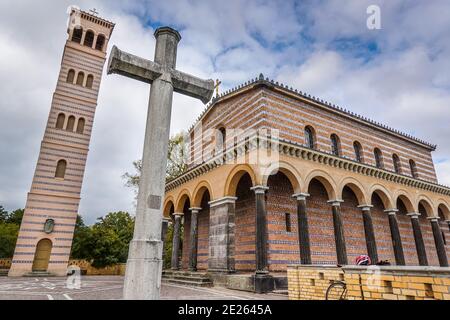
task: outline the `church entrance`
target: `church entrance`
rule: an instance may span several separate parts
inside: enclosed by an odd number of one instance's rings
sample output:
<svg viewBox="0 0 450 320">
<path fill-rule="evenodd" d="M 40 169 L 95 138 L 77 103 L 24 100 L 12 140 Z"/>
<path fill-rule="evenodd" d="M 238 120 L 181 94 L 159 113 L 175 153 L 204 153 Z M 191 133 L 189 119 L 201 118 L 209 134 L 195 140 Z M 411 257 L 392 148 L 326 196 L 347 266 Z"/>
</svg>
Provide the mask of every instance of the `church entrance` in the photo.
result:
<svg viewBox="0 0 450 320">
<path fill-rule="evenodd" d="M 52 248 L 52 242 L 48 239 L 41 239 L 43 240 L 39 241 L 37 245 L 32 268 L 32 271 L 47 271 L 50 258 L 50 256 Z"/>
</svg>

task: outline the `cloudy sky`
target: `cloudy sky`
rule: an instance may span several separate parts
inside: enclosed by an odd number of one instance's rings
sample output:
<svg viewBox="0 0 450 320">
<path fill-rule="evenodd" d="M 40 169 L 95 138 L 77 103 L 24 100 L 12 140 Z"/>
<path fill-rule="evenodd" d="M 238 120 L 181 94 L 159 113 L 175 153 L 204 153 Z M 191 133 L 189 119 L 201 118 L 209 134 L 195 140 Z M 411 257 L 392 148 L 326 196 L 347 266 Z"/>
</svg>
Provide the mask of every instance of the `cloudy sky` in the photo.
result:
<svg viewBox="0 0 450 320">
<path fill-rule="evenodd" d="M 31 182 L 59 70 L 63 47 L 66 39 L 67 7 L 74 4 L 85 10 L 96 8 L 101 16 L 117 24 L 110 43 L 129 52 L 152 59 L 154 52 L 154 29 L 164 24 L 178 29 L 183 37 L 179 48 L 178 69 L 206 78 L 222 79 L 224 91 L 262 73 L 267 76 L 438 145 L 434 158 L 440 183 L 450 185 L 450 18 L 450 1 L 414 1 L 289 1 L 171 1 L 57 0 L 1 0 L 0 8 L 0 204 L 9 210 L 24 207 Z M 149 86 L 129 79 L 104 74 L 82 193 L 80 212 L 89 224 L 107 212 L 121 210 L 133 211 L 133 191 L 124 186 L 121 176 L 127 171 L 132 171 L 132 161 L 141 157 Z M 175 94 L 171 131 L 175 133 L 188 128 L 204 107 L 200 101 Z M 368 6 L 374 4 L 381 8 L 381 30 L 368 30 L 366 23 Z"/>
</svg>

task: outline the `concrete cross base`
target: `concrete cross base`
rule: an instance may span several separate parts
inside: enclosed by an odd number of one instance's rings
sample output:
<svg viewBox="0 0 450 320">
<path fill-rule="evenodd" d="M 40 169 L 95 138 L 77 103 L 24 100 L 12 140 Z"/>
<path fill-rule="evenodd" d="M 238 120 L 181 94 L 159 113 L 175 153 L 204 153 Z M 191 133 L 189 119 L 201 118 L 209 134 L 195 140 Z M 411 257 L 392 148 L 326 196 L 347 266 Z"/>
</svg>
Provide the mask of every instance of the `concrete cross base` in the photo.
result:
<svg viewBox="0 0 450 320">
<path fill-rule="evenodd" d="M 258 293 L 265 293 L 272 292 L 274 289 L 274 279 L 271 275 L 267 274 L 256 274 L 252 276 L 254 283 L 255 292 Z"/>
<path fill-rule="evenodd" d="M 125 276 L 124 297 L 125 300 L 159 300 L 159 294 L 161 285 L 162 265 L 162 252 L 163 242 L 159 240 L 133 240 L 130 244 L 130 249 Z M 152 290 L 156 283 L 157 290 Z"/>
</svg>

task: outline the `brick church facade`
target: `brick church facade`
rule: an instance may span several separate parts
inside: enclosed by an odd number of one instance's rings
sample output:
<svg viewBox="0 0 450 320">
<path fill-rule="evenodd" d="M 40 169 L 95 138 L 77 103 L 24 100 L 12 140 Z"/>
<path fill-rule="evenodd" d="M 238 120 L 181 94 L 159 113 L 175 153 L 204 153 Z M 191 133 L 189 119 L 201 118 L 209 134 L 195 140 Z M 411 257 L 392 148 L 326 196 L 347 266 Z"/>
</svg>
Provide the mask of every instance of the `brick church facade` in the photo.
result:
<svg viewBox="0 0 450 320">
<path fill-rule="evenodd" d="M 189 131 L 189 168 L 185 173 L 167 183 L 163 215 L 174 222 L 174 247 L 178 247 L 178 235 L 183 223 L 182 254 L 173 250 L 172 269 L 200 270 L 230 274 L 248 273 L 265 276 L 286 270 L 289 264 L 353 264 L 357 255 L 368 254 L 374 261 L 387 260 L 394 265 L 419 266 L 447 266 L 450 252 L 450 188 L 438 184 L 431 154 L 435 146 L 345 110 L 339 107 L 260 76 L 215 98 Z"/>
</svg>

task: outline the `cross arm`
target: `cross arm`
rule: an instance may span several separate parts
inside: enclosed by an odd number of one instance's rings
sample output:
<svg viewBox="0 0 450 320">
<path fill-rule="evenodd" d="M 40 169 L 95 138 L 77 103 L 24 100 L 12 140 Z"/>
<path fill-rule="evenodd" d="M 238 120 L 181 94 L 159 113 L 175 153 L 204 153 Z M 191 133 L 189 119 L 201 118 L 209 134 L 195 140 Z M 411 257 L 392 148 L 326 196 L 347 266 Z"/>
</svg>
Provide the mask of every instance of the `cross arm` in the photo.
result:
<svg viewBox="0 0 450 320">
<path fill-rule="evenodd" d="M 175 70 L 171 70 L 171 77 L 174 91 L 194 98 L 200 99 L 204 104 L 208 103 L 211 99 L 213 95 L 214 91 L 214 81 L 210 79 L 211 80 L 204 80 L 194 76 Z"/>
<path fill-rule="evenodd" d="M 115 46 L 112 49 L 109 60 L 107 70 L 108 74 L 118 74 L 150 84 L 155 80 L 162 76 L 165 72 L 169 73 L 174 90 L 176 92 L 199 99 L 205 104 L 211 100 L 214 90 L 214 80 L 204 80 L 194 76 L 172 69 L 167 70 L 159 64 L 122 51 Z"/>
<path fill-rule="evenodd" d="M 162 67 L 158 64 L 153 62 L 125 52 L 120 50 L 115 45 L 111 51 L 110 57 L 109 59 L 107 73 L 110 74 L 120 74 L 120 75 L 135 79 L 139 81 L 151 84 L 155 80 L 160 77 L 163 73 Z"/>
</svg>

